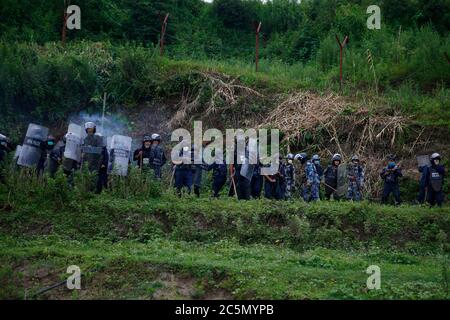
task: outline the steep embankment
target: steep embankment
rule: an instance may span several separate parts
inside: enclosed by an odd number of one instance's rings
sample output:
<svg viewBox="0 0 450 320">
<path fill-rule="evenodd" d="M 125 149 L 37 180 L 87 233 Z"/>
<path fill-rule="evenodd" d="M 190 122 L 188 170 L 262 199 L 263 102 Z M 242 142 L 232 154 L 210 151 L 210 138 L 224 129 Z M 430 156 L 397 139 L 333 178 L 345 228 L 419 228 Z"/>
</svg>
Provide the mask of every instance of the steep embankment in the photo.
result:
<svg viewBox="0 0 450 320">
<path fill-rule="evenodd" d="M 300 202 L 277 202 L 264 200 L 241 203 L 231 199 L 212 200 L 205 196 L 199 199 L 192 197 L 180 199 L 168 193 L 150 200 L 139 198 L 120 199 L 108 193 L 84 201 L 76 191 L 62 202 L 14 200 L 14 194 L 9 199 L 9 206 L 2 206 L 0 218 L 1 283 L 0 298 L 23 298 L 74 299 L 107 298 L 170 299 L 176 298 L 201 299 L 227 298 L 268 299 L 358 298 L 367 299 L 390 298 L 446 298 L 448 293 L 448 232 L 450 225 L 448 208 L 438 209 L 404 206 L 397 208 L 365 203 L 327 203 L 307 204 Z M 83 273 L 81 291 L 69 291 L 64 286 L 36 296 L 39 290 L 65 279 L 65 270 L 70 265 L 78 265 Z M 366 289 L 366 269 L 371 265 L 378 265 L 382 271 L 382 290 L 372 291 Z"/>
</svg>

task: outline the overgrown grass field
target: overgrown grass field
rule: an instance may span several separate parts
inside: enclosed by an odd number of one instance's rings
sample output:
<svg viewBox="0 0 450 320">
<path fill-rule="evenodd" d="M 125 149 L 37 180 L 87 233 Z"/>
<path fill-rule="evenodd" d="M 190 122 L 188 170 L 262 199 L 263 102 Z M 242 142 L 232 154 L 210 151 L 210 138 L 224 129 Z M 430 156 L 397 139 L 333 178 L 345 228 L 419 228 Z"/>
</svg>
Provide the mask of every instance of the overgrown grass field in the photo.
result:
<svg viewBox="0 0 450 320">
<path fill-rule="evenodd" d="M 332 202 L 304 203 L 299 200 L 289 201 L 256 200 L 240 202 L 232 198 L 211 199 L 207 193 L 198 199 L 190 194 L 178 199 L 170 189 L 162 188 L 154 182 L 133 177 L 130 182 L 116 181 L 111 190 L 95 196 L 83 188 L 89 188 L 88 179 L 81 172 L 76 178 L 77 188 L 69 189 L 63 176 L 59 174 L 56 179 L 37 179 L 23 174 L 9 176 L 0 188 L 0 272 L 0 298 L 39 299 L 100 299 L 122 298 L 145 299 L 219 299 L 223 298 L 246 299 L 448 299 L 450 211 L 448 207 L 438 208 L 405 205 L 398 207 L 384 206 L 372 203 Z M 38 295 L 39 290 L 67 278 L 66 270 L 69 265 L 78 265 L 82 271 L 82 290 L 70 291 L 63 286 Z M 381 290 L 368 290 L 366 268 L 374 264 L 381 268 Z M 148 193 L 135 192 L 137 185 Z"/>
</svg>

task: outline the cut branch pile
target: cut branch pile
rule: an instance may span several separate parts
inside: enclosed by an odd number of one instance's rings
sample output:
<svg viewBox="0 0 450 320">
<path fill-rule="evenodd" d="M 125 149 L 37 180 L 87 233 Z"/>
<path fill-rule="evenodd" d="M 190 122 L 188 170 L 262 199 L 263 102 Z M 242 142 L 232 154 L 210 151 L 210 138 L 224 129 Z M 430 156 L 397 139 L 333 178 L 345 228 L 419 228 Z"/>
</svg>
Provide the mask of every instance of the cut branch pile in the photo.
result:
<svg viewBox="0 0 450 320">
<path fill-rule="evenodd" d="M 377 149 L 381 150 L 393 147 L 410 119 L 400 115 L 389 116 L 372 114 L 368 108 L 360 107 L 355 110 L 351 108 L 344 98 L 332 94 L 322 97 L 309 93 L 301 92 L 292 94 L 283 100 L 265 120 L 260 127 L 274 127 L 279 129 L 284 135 L 282 139 L 290 144 L 295 141 L 301 141 L 302 136 L 307 132 L 317 137 L 322 137 L 315 142 L 321 149 L 328 150 L 329 155 L 339 151 L 344 157 L 353 154 L 361 155 L 373 153 Z"/>
<path fill-rule="evenodd" d="M 193 118 L 201 112 L 201 120 L 215 114 L 225 112 L 235 106 L 242 97 L 254 97 L 263 98 L 262 94 L 251 88 L 237 83 L 238 78 L 234 78 L 221 74 L 198 72 L 194 72 L 193 75 L 200 77 L 201 81 L 199 88 L 193 88 L 193 92 L 189 90 L 188 92 L 183 94 L 177 106 L 178 110 L 169 123 L 170 128 L 175 128 L 187 123 L 191 122 Z"/>
</svg>

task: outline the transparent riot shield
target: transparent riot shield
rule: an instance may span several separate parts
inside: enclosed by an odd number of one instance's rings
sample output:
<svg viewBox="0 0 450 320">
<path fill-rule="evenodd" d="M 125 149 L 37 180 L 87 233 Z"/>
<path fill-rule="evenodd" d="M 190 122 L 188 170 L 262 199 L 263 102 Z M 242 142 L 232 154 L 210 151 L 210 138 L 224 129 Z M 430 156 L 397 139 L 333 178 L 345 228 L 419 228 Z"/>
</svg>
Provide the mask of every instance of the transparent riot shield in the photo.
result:
<svg viewBox="0 0 450 320">
<path fill-rule="evenodd" d="M 69 126 L 66 138 L 66 143 L 64 155 L 65 158 L 73 160 L 80 163 L 81 159 L 81 149 L 83 133 L 83 129 L 81 126 L 71 123 Z"/>
<path fill-rule="evenodd" d="M 111 155 L 112 169 L 111 173 L 117 175 L 123 176 L 127 176 L 132 144 L 132 138 L 127 136 L 118 135 L 114 135 L 111 140 Z"/>
<path fill-rule="evenodd" d="M 420 155 L 416 157 L 418 158 L 417 159 L 418 167 L 430 166 L 431 164 L 430 160 L 430 156 L 428 155 Z"/>
<path fill-rule="evenodd" d="M 45 127 L 39 125 L 33 124 L 29 124 L 28 129 L 26 135 L 18 161 L 18 165 L 28 167 L 33 167 L 37 165 L 41 156 L 42 152 L 41 146 L 46 140 L 48 135 L 49 129 Z"/>
</svg>

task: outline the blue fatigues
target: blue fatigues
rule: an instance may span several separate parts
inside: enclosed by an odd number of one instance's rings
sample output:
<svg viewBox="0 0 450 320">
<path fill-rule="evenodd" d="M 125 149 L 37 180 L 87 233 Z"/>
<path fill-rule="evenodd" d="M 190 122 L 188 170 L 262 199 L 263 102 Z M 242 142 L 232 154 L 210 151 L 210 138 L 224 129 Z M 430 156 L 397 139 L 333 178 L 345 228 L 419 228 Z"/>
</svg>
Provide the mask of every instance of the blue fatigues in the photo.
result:
<svg viewBox="0 0 450 320">
<path fill-rule="evenodd" d="M 257 199 L 255 198 L 260 198 L 262 190 L 264 178 L 261 174 L 261 165 L 257 164 L 254 169 L 252 178 L 251 183 L 251 194 L 252 198 Z"/>
<path fill-rule="evenodd" d="M 179 196 L 181 196 L 181 191 L 184 186 L 189 194 L 191 191 L 192 186 L 193 182 L 193 170 L 194 154 L 195 153 L 191 152 L 191 160 L 189 164 L 185 163 L 181 163 L 181 164 L 175 166 L 174 170 L 175 182 L 175 187 Z M 180 158 L 183 157 L 183 150 L 180 150 L 180 155 L 179 153 Z"/>
<path fill-rule="evenodd" d="M 399 183 L 398 179 L 403 176 L 400 168 L 395 168 L 390 171 L 387 167 L 382 170 L 380 174 L 381 177 L 384 181 L 384 187 L 382 197 L 382 203 L 386 204 L 389 196 L 392 192 L 394 198 L 397 205 L 401 203 L 400 196 Z"/>
<path fill-rule="evenodd" d="M 177 193 L 181 196 L 181 191 L 183 187 L 187 187 L 186 188 L 189 194 L 191 191 L 193 181 L 193 177 L 192 166 L 189 164 L 179 164 L 181 165 L 177 165 L 176 164 L 174 176 L 175 174 L 175 188 L 177 189 Z"/>
<path fill-rule="evenodd" d="M 235 148 L 234 157 L 234 175 L 230 179 L 234 179 L 238 200 L 250 200 L 251 192 L 251 178 L 250 180 L 240 174 L 241 169 L 243 164 L 239 164 L 237 160 L 237 148 Z M 248 146 L 246 146 L 245 151 L 245 155 L 246 161 L 248 161 L 249 153 Z M 234 196 L 234 188 L 232 184 L 230 187 L 229 196 Z M 233 181 L 230 182 L 233 184 Z"/>
<path fill-rule="evenodd" d="M 197 197 L 201 196 L 200 195 L 200 191 L 202 184 L 203 170 L 208 170 L 208 166 L 205 164 L 196 164 L 194 165 L 193 174 L 193 178 L 194 192 Z"/>
<path fill-rule="evenodd" d="M 294 189 L 295 183 L 295 169 L 293 164 L 285 164 L 284 173 L 286 187 L 285 190 L 285 199 L 289 200 L 290 199 L 292 198 L 292 193 Z"/>
<path fill-rule="evenodd" d="M 159 144 L 155 144 L 157 145 L 152 145 L 150 149 L 150 165 L 153 171 L 154 171 L 154 175 L 156 179 L 160 180 L 162 175 L 161 170 L 162 166 L 166 163 L 166 159 L 164 151 L 161 145 Z"/>
<path fill-rule="evenodd" d="M 421 174 L 421 177 L 419 183 L 419 193 L 417 197 L 417 202 L 421 204 L 423 204 L 425 201 L 427 185 L 428 166 L 424 165 L 426 166 L 420 166 L 418 169 Z"/>
<path fill-rule="evenodd" d="M 319 192 L 320 182 L 318 174 L 315 165 L 311 161 L 307 161 L 304 168 L 304 173 L 305 177 L 303 187 L 303 198 L 306 202 L 319 200 Z"/>
<path fill-rule="evenodd" d="M 284 163 L 280 163 L 279 169 L 279 173 L 277 178 L 279 185 L 280 194 L 279 195 L 280 199 L 285 199 L 286 191 L 287 185 L 286 187 L 285 171 L 286 167 Z"/>
<path fill-rule="evenodd" d="M 213 180 L 212 184 L 213 194 L 214 197 L 219 197 L 219 194 L 226 182 L 227 178 L 227 167 L 225 163 L 214 163 L 208 167 L 208 170 L 213 170 Z"/>
<path fill-rule="evenodd" d="M 240 174 L 241 164 L 237 164 L 233 167 L 235 167 L 235 172 L 234 177 L 236 186 L 237 194 L 239 200 L 250 200 L 251 190 L 251 181 L 247 179 Z M 229 190 L 232 191 L 231 195 L 233 195 L 234 194 L 234 190 Z"/>
<path fill-rule="evenodd" d="M 274 199 L 278 200 L 283 199 L 284 195 L 284 188 L 283 183 L 284 183 L 283 179 L 282 174 L 284 174 L 284 169 L 282 165 L 280 163 L 279 169 L 277 174 L 269 176 L 271 178 L 275 181 L 274 182 L 268 181 L 270 180 L 266 177 L 264 180 L 264 189 L 265 197 L 269 199 Z"/>
<path fill-rule="evenodd" d="M 360 201 L 362 200 L 362 196 L 361 189 L 364 182 L 364 172 L 363 168 L 359 165 L 355 165 L 351 164 L 348 167 L 348 176 L 349 182 L 348 186 L 347 199 L 350 200 L 356 201 Z"/>
</svg>

